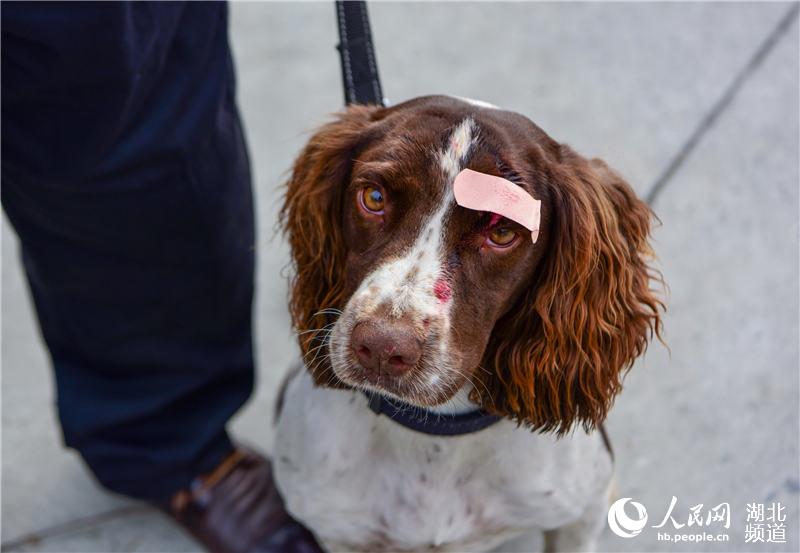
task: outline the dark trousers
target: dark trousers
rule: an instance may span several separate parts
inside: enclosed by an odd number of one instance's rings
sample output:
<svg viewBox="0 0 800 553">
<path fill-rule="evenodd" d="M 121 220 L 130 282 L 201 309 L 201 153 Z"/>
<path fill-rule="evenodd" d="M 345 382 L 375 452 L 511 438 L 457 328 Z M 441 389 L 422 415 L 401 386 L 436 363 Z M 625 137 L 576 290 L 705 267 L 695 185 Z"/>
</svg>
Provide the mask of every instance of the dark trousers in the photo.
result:
<svg viewBox="0 0 800 553">
<path fill-rule="evenodd" d="M 251 394 L 254 374 L 251 329 L 255 233 L 248 157 L 234 97 L 234 75 L 227 37 L 227 12 L 225 4 L 119 3 L 48 5 L 4 4 L 2 26 L 2 205 L 21 241 L 21 257 L 56 377 L 58 411 L 66 445 L 77 449 L 101 483 L 112 490 L 141 498 L 160 499 L 187 485 L 195 475 L 212 469 L 232 449 L 225 424 Z"/>
</svg>

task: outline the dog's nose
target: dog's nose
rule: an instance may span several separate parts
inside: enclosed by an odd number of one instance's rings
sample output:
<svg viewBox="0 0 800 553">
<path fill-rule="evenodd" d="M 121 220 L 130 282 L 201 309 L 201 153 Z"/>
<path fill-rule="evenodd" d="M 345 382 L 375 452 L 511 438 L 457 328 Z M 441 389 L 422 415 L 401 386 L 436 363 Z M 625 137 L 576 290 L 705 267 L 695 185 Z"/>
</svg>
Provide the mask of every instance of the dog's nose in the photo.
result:
<svg viewBox="0 0 800 553">
<path fill-rule="evenodd" d="M 381 321 L 369 320 L 360 323 L 355 326 L 351 335 L 351 346 L 360 364 L 368 371 L 380 371 L 396 376 L 406 371 L 415 365 L 420 358 L 422 351 L 422 343 L 410 326 L 402 323 L 390 323 Z"/>
</svg>

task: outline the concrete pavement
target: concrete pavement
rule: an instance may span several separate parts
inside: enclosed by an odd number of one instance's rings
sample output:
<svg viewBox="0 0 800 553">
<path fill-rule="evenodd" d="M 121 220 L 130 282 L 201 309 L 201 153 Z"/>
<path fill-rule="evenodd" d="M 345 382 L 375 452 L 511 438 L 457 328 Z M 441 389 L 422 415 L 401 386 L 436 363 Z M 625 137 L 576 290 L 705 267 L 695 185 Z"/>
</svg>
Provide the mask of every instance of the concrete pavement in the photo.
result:
<svg viewBox="0 0 800 553">
<path fill-rule="evenodd" d="M 627 541 L 607 531 L 601 544 L 605 551 L 800 551 L 798 336 L 798 117 L 800 42 L 796 18 L 780 27 L 792 4 L 680 4 L 382 3 L 370 6 L 384 91 L 393 103 L 422 94 L 445 93 L 482 99 L 527 115 L 553 136 L 586 154 L 601 157 L 627 177 L 639 194 L 646 197 L 683 149 L 687 152 L 655 198 L 654 208 L 663 223 L 655 232 L 655 245 L 671 294 L 665 327 L 669 351 L 656 343 L 630 374 L 608 424 L 617 453 L 620 495 L 646 504 L 652 524 L 659 524 L 675 495 L 674 517 L 685 524 L 690 508 L 702 502 L 704 510 L 726 501 L 732 508 L 728 542 L 677 544 L 658 540 L 655 528 Z M 259 224 L 257 323 L 259 378 L 257 393 L 231 425 L 236 436 L 268 450 L 272 439 L 269 421 L 278 379 L 296 353 L 289 331 L 285 283 L 286 245 L 273 235 L 282 177 L 311 130 L 339 108 L 342 102 L 332 2 L 316 3 L 246 3 L 232 5 L 231 33 L 239 75 L 239 96 L 253 160 Z M 16 238 L 4 222 L 2 282 L 2 542 L 4 551 L 196 551 L 198 546 L 156 512 L 102 491 L 85 471 L 76 455 L 61 448 L 47 357 L 41 345 L 17 258 Z M 745 543 L 746 503 L 779 501 L 786 506 L 786 544 Z"/>
</svg>

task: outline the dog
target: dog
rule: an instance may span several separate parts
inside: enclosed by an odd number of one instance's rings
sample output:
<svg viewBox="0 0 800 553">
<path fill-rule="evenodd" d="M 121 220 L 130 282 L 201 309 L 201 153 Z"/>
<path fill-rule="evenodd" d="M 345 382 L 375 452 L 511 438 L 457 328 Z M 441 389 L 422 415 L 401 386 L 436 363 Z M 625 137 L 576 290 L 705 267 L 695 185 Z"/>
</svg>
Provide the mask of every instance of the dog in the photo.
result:
<svg viewBox="0 0 800 553">
<path fill-rule="evenodd" d="M 660 333 L 664 305 L 650 284 L 661 281 L 648 240 L 653 214 L 623 179 L 600 160 L 585 158 L 554 140 L 526 117 L 482 102 L 444 96 L 426 96 L 390 107 L 352 106 L 315 133 L 293 165 L 281 214 L 293 261 L 290 308 L 305 363 L 288 377 L 278 413 L 274 450 L 276 482 L 290 513 L 309 527 L 329 551 L 487 551 L 544 530 L 546 548 L 557 551 L 592 551 L 605 523 L 613 472 L 612 454 L 600 428 L 632 363 Z M 536 222 L 526 225 L 497 213 L 461 207 L 454 196 L 454 183 L 466 168 L 483 178 L 502 182 L 537 206 Z"/>
</svg>

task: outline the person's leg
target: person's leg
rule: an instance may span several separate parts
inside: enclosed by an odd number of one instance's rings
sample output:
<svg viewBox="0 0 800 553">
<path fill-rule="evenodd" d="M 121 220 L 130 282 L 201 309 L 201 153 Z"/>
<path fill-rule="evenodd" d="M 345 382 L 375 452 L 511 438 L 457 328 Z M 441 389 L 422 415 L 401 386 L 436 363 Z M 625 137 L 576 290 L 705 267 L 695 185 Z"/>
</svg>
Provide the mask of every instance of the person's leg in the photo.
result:
<svg viewBox="0 0 800 553">
<path fill-rule="evenodd" d="M 233 144 L 222 144 L 214 137 L 185 164 L 162 164 L 125 177 L 93 180 L 77 191 L 3 174 L 2 203 L 20 238 L 22 257 L 44 337 L 50 351 L 57 379 L 58 407 L 66 444 L 78 450 L 101 482 L 112 490 L 141 498 L 162 498 L 187 485 L 198 474 L 211 470 L 232 448 L 224 429 L 227 421 L 249 396 L 254 382 L 251 329 L 254 241 L 253 209 L 245 149 L 240 134 Z"/>
<path fill-rule="evenodd" d="M 2 7 L 2 202 L 20 238 L 24 264 L 42 330 L 56 372 L 59 412 L 66 443 L 79 451 L 99 480 L 111 490 L 151 500 L 211 550 L 229 553 L 320 553 L 311 533 L 287 514 L 273 481 L 270 462 L 257 452 L 230 444 L 225 424 L 251 393 L 254 375 L 251 330 L 255 239 L 249 165 L 235 100 L 233 66 L 227 36 L 227 5 L 216 2 L 101 2 L 93 3 L 13 3 Z"/>
<path fill-rule="evenodd" d="M 57 381 L 58 408 L 66 444 L 78 450 L 101 483 L 115 491 L 140 498 L 162 499 L 187 486 L 197 475 L 212 470 L 233 449 L 224 425 L 248 397 L 254 384 L 251 320 L 254 262 L 254 222 L 248 159 L 235 104 L 224 5 L 101 4 L 79 6 L 10 6 L 3 23 L 3 206 L 21 240 L 21 254 L 44 339 L 50 351 Z"/>
</svg>

